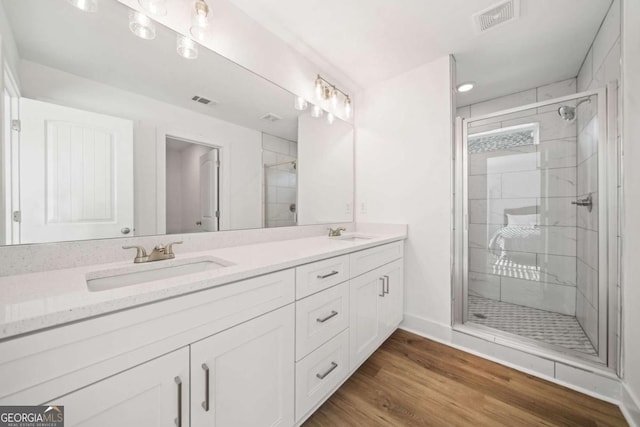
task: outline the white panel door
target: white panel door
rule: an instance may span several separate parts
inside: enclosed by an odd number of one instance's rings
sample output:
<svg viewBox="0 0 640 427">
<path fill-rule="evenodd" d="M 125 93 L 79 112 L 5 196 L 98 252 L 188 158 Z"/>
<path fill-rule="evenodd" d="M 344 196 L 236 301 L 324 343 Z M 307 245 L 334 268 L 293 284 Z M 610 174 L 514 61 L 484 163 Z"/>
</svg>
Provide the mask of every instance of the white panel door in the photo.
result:
<svg viewBox="0 0 640 427">
<path fill-rule="evenodd" d="M 294 306 L 291 304 L 276 311 L 259 317 L 191 345 L 191 373 L 192 377 L 191 418 L 192 427 L 209 426 L 227 427 L 262 426 L 292 426 L 294 422 Z"/>
<path fill-rule="evenodd" d="M 383 311 L 382 300 L 384 296 L 384 280 L 379 270 L 375 270 L 350 280 L 350 365 L 351 369 L 356 369 L 379 345 L 383 338 Z"/>
<path fill-rule="evenodd" d="M 200 194 L 201 216 L 202 228 L 206 231 L 218 231 L 219 227 L 218 214 L 219 216 L 219 176 L 218 149 L 213 149 L 200 157 Z"/>
<path fill-rule="evenodd" d="M 187 427 L 189 423 L 189 349 L 185 347 L 79 390 L 47 403 L 51 405 L 64 406 L 65 427 L 111 427 L 115 426 L 126 427 Z"/>
<path fill-rule="evenodd" d="M 382 299 L 383 307 L 383 337 L 385 337 L 395 330 L 402 321 L 403 317 L 404 284 L 403 281 L 403 258 L 386 265 L 381 268 L 381 274 L 385 283 L 384 298 Z"/>
<path fill-rule="evenodd" d="M 131 121 L 28 99 L 20 98 L 20 114 L 22 127 L 20 135 L 20 167 L 21 243 L 31 243 L 91 239 L 133 235 L 133 125 Z"/>
</svg>

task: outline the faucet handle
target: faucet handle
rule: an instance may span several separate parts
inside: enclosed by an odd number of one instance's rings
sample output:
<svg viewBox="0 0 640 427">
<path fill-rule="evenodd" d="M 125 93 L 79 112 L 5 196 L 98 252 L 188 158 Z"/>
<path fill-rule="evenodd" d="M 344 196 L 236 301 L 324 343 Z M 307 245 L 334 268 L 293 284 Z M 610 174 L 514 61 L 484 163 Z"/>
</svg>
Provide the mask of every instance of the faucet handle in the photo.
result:
<svg viewBox="0 0 640 427">
<path fill-rule="evenodd" d="M 131 245 L 133 246 L 124 246 L 121 248 L 126 249 L 135 249 L 137 250 L 136 257 L 134 261 L 135 262 L 139 262 L 143 259 L 147 257 L 147 253 L 144 247 L 136 245 Z"/>
<path fill-rule="evenodd" d="M 171 255 L 174 254 L 173 251 L 173 245 L 178 244 L 183 244 L 183 241 L 177 241 L 169 243 L 165 246 L 165 252 L 167 255 Z"/>
</svg>

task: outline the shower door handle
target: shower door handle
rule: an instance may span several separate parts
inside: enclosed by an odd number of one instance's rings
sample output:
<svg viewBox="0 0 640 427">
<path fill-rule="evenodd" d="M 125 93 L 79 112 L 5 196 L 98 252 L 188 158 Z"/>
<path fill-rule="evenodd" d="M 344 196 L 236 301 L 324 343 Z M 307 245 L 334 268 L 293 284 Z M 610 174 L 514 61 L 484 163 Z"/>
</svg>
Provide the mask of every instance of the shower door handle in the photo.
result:
<svg viewBox="0 0 640 427">
<path fill-rule="evenodd" d="M 580 199 L 575 200 L 577 201 L 572 201 L 571 204 L 579 206 L 587 207 L 589 213 L 590 212 L 591 212 L 593 208 L 593 201 L 592 196 L 590 193 L 586 198 Z"/>
</svg>

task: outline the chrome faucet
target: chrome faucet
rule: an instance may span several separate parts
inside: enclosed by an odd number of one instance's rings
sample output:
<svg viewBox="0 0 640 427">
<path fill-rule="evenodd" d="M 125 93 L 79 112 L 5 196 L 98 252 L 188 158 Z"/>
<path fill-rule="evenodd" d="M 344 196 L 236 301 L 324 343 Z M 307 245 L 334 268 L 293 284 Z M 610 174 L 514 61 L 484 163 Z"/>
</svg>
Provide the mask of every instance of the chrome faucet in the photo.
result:
<svg viewBox="0 0 640 427">
<path fill-rule="evenodd" d="M 176 242 L 172 242 L 166 245 L 162 245 L 162 244 L 155 246 L 151 253 L 148 255 L 144 247 L 135 245 L 131 246 L 123 246 L 123 249 L 137 249 L 136 257 L 134 259 L 134 263 L 142 263 L 163 260 L 176 258 L 173 249 L 173 245 L 178 244 L 182 244 L 182 241 L 178 241 Z"/>
<path fill-rule="evenodd" d="M 337 237 L 341 236 L 341 232 L 344 231 L 346 231 L 346 229 L 342 227 L 339 227 L 335 229 L 331 228 L 329 228 L 329 237 Z"/>
</svg>

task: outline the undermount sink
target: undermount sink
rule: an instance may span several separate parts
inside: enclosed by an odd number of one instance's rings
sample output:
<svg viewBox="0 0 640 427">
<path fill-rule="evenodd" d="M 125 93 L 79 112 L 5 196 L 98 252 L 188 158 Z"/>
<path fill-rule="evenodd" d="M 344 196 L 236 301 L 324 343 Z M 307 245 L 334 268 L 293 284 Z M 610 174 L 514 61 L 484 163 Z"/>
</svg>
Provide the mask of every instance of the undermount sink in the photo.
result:
<svg viewBox="0 0 640 427">
<path fill-rule="evenodd" d="M 345 241 L 349 241 L 353 242 L 363 240 L 369 240 L 373 238 L 371 236 L 359 235 L 342 235 L 344 236 L 334 237 L 332 239 Z"/>
<path fill-rule="evenodd" d="M 227 267 L 233 264 L 224 260 L 212 257 L 203 257 L 184 260 L 166 261 L 158 261 L 147 264 L 137 265 L 131 267 L 87 273 L 86 280 L 88 289 L 92 292 L 96 292 L 114 289 L 159 280 L 214 270 Z"/>
</svg>

